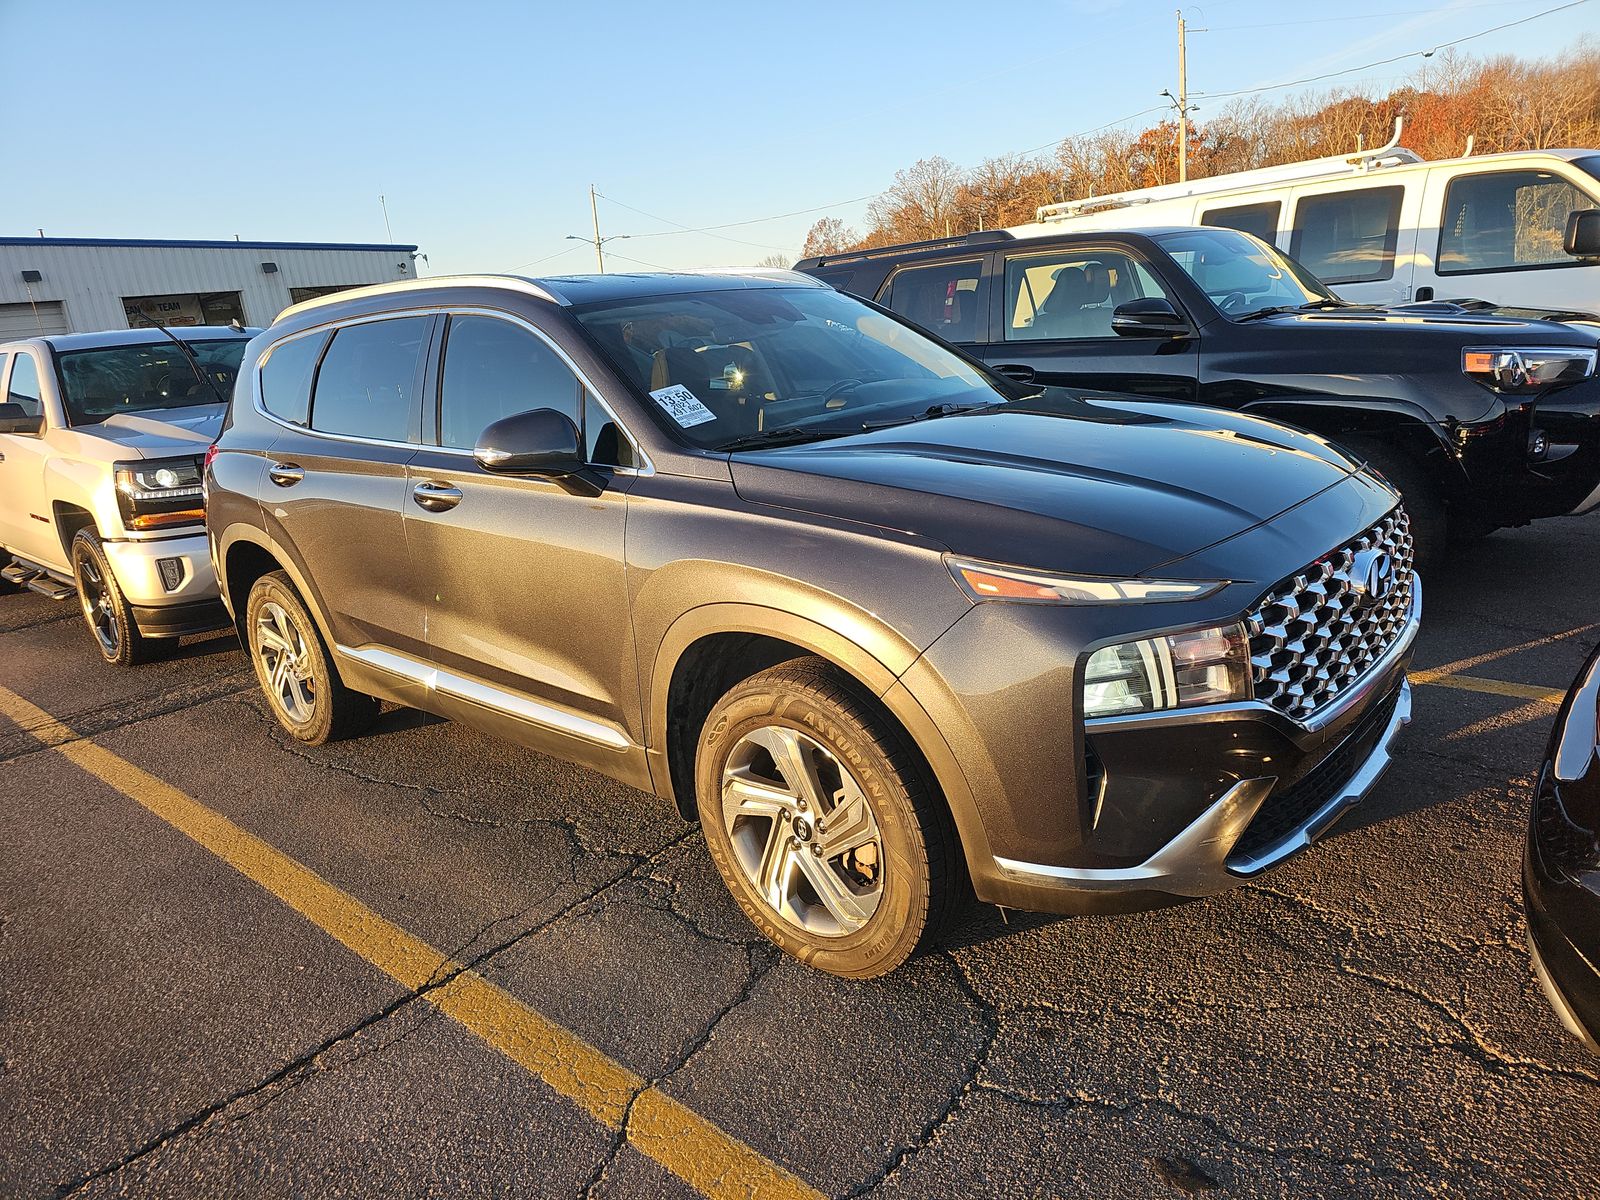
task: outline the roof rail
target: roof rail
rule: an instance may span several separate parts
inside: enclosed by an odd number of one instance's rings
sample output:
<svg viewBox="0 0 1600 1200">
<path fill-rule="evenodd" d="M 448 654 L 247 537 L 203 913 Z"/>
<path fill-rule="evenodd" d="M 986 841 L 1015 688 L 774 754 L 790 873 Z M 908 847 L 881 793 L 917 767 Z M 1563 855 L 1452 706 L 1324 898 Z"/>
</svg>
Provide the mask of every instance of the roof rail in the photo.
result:
<svg viewBox="0 0 1600 1200">
<path fill-rule="evenodd" d="M 563 302 L 547 288 L 525 277 L 508 275 L 465 274 L 411 279 L 346 289 L 293 304 L 281 311 L 275 320 L 323 306 L 354 299 L 441 286 L 475 286 L 497 288 L 522 292 L 540 299 L 556 303 Z"/>
<path fill-rule="evenodd" d="M 795 270 L 809 270 L 820 266 L 855 261 L 865 261 L 874 258 L 916 251 L 964 245 L 982 245 L 1013 240 L 1014 236 L 1008 229 L 993 229 L 913 242 L 806 258 L 795 264 Z"/>
<path fill-rule="evenodd" d="M 1035 213 L 1037 222 L 1062 221 L 1100 211 L 1230 191 L 1269 187 L 1296 181 L 1366 173 L 1384 168 L 1422 162 L 1421 156 L 1399 146 L 1404 118 L 1396 118 L 1394 132 L 1390 140 L 1381 147 L 1234 173 L 1040 206 Z"/>
</svg>

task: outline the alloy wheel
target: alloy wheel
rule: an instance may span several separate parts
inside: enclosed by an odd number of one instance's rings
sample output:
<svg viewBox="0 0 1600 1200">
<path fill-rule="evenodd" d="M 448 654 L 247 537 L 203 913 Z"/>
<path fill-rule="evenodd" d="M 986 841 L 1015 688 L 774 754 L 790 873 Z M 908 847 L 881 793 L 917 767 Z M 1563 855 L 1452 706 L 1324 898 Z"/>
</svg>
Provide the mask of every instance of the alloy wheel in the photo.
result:
<svg viewBox="0 0 1600 1200">
<path fill-rule="evenodd" d="M 106 657 L 115 659 L 121 646 L 122 634 L 110 592 L 101 569 L 91 555 L 79 554 L 76 560 L 77 578 L 82 608 L 87 621 Z"/>
<path fill-rule="evenodd" d="M 255 633 L 256 653 L 268 694 L 272 701 L 291 722 L 301 726 L 310 721 L 315 713 L 316 690 L 311 657 L 308 651 L 306 638 L 285 609 L 275 601 L 266 601 L 258 612 Z"/>
<path fill-rule="evenodd" d="M 882 838 L 875 813 L 858 781 L 829 750 L 809 735 L 788 726 L 766 725 L 747 732 L 731 749 L 722 776 L 722 816 L 736 859 L 747 881 L 780 918 L 811 935 L 840 938 L 858 931 L 873 917 L 883 897 L 884 865 Z"/>
</svg>

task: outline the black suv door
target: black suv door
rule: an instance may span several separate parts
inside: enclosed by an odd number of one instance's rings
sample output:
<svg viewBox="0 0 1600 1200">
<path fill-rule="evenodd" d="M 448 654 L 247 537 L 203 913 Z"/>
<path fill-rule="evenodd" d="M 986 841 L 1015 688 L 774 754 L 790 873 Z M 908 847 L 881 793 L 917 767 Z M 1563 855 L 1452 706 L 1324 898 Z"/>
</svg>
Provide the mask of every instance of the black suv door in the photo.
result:
<svg viewBox="0 0 1600 1200">
<path fill-rule="evenodd" d="M 1127 392 L 1180 401 L 1196 400 L 1199 343 L 1192 324 L 1175 337 L 1165 330 L 1154 336 L 1124 336 L 1112 331 L 1111 316 L 1118 305 L 1137 299 L 1163 298 L 1183 313 L 1180 300 L 1135 248 L 1107 243 L 1060 246 L 1048 249 L 1010 249 L 996 253 L 994 275 L 999 309 L 992 337 L 976 351 L 1000 373 L 1025 381 Z"/>
</svg>

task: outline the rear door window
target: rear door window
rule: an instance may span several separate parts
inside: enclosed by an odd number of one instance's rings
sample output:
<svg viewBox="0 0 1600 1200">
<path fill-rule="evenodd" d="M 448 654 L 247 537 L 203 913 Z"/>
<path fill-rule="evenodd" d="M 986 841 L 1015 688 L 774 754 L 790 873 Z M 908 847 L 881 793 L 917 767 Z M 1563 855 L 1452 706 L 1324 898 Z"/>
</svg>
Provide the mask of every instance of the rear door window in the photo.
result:
<svg viewBox="0 0 1600 1200">
<path fill-rule="evenodd" d="M 907 267 L 896 272 L 890 280 L 888 291 L 881 302 L 896 312 L 931 332 L 951 342 L 976 342 L 984 331 L 983 311 L 987 295 L 982 276 L 982 258 L 959 262 Z"/>
<path fill-rule="evenodd" d="M 311 426 L 317 431 L 399 443 L 411 440 L 418 368 L 432 318 L 418 316 L 381 320 L 343 327 L 336 332 L 317 373 L 311 412 Z"/>
<path fill-rule="evenodd" d="M 1404 187 L 1394 186 L 1351 190 L 1299 197 L 1296 206 L 1290 253 L 1323 282 L 1331 284 L 1376 281 L 1392 278 Z"/>
<path fill-rule="evenodd" d="M 1599 203 L 1573 184 L 1547 171 L 1523 170 L 1464 175 L 1451 180 L 1446 191 L 1436 267 L 1439 274 L 1465 273 L 1545 266 L 1577 262 L 1562 249 L 1568 216 L 1575 210 L 1595 208 Z"/>
<path fill-rule="evenodd" d="M 1254 236 L 1269 244 L 1274 244 L 1281 214 L 1282 202 L 1272 201 L 1245 205 L 1211 209 L 1202 214 L 1201 223 L 1208 226 L 1228 228 Z"/>
<path fill-rule="evenodd" d="M 305 426 L 309 411 L 312 380 L 318 359 L 327 341 L 327 333 L 318 333 L 295 338 L 275 346 L 260 369 L 260 393 L 263 406 L 269 413 L 292 424 Z"/>
<path fill-rule="evenodd" d="M 1112 338 L 1111 318 L 1115 307 L 1131 300 L 1150 297 L 1169 298 L 1150 271 L 1125 251 L 1075 248 L 1058 252 L 1007 257 L 1005 268 L 1005 341 Z"/>
</svg>

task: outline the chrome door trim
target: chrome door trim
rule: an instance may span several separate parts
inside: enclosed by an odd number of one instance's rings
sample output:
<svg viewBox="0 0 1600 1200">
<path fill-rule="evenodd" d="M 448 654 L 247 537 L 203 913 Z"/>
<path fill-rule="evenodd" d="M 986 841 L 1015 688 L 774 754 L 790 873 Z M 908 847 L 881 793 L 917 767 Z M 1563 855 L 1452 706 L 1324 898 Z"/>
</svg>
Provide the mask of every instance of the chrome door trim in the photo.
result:
<svg viewBox="0 0 1600 1200">
<path fill-rule="evenodd" d="M 354 647 L 335 645 L 336 653 L 355 662 L 378 669 L 422 685 L 430 692 L 468 701 L 536 725 L 614 749 L 625 750 L 634 744 L 621 729 L 611 724 L 590 719 L 507 690 L 443 670 L 393 651 L 374 646 Z"/>
</svg>

